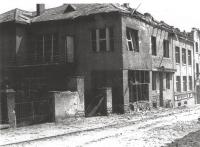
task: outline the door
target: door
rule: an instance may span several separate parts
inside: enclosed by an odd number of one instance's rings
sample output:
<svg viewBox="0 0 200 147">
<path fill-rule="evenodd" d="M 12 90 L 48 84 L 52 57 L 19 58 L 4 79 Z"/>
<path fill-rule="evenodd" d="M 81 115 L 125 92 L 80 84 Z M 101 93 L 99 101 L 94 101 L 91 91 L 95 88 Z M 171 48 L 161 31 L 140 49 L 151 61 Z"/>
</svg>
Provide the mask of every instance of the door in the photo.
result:
<svg viewBox="0 0 200 147">
<path fill-rule="evenodd" d="M 66 36 L 65 45 L 65 56 L 66 62 L 71 63 L 75 62 L 74 61 L 74 37 L 72 36 Z"/>
</svg>

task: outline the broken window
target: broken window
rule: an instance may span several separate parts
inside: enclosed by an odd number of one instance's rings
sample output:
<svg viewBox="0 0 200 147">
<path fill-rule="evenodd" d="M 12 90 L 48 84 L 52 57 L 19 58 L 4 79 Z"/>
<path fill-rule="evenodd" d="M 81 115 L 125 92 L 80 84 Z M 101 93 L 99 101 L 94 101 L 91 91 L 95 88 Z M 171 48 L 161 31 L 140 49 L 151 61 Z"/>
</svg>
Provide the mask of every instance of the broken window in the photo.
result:
<svg viewBox="0 0 200 147">
<path fill-rule="evenodd" d="M 167 58 L 169 58 L 169 41 L 168 40 L 164 40 L 163 43 L 163 56 Z"/>
<path fill-rule="evenodd" d="M 181 92 L 181 81 L 180 76 L 176 76 L 176 90 L 177 92 Z"/>
<path fill-rule="evenodd" d="M 153 71 L 152 74 L 152 90 L 156 90 L 156 72 Z"/>
<path fill-rule="evenodd" d="M 189 90 L 192 90 L 192 76 L 189 76 Z"/>
<path fill-rule="evenodd" d="M 166 89 L 170 89 L 170 73 L 166 73 Z"/>
<path fill-rule="evenodd" d="M 147 71 L 129 71 L 129 90 L 130 98 L 130 102 L 134 102 L 144 100 L 148 100 L 149 98 L 149 72 Z"/>
<path fill-rule="evenodd" d="M 59 52 L 58 45 L 58 35 L 56 34 L 46 34 L 44 35 L 38 35 L 37 38 L 37 47 L 35 51 L 35 59 L 36 61 L 42 63 L 40 62 L 46 63 L 58 61 Z"/>
<path fill-rule="evenodd" d="M 180 63 L 180 48 L 176 46 L 175 49 L 176 62 L 176 63 Z"/>
<path fill-rule="evenodd" d="M 183 91 L 187 91 L 187 77 L 185 76 L 183 76 Z"/>
<path fill-rule="evenodd" d="M 191 50 L 188 50 L 188 65 L 192 65 L 192 61 Z"/>
<path fill-rule="evenodd" d="M 127 44 L 128 50 L 131 51 L 139 52 L 139 44 L 138 35 L 138 31 L 133 29 L 127 28 L 126 29 Z"/>
<path fill-rule="evenodd" d="M 152 36 L 151 37 L 151 45 L 152 51 L 152 55 L 156 55 L 155 56 L 157 55 L 156 46 L 156 37 Z"/>
<path fill-rule="evenodd" d="M 198 42 L 195 43 L 196 48 L 196 52 L 198 52 Z"/>
<path fill-rule="evenodd" d="M 110 28 L 106 27 L 107 28 L 96 29 L 92 30 L 91 33 L 91 42 L 93 51 L 97 52 L 101 51 L 99 52 L 112 51 L 114 48 L 114 40 L 113 33 L 113 29 L 111 26 Z"/>
<path fill-rule="evenodd" d="M 182 63 L 185 64 L 186 64 L 186 49 L 184 48 L 182 48 Z"/>
</svg>

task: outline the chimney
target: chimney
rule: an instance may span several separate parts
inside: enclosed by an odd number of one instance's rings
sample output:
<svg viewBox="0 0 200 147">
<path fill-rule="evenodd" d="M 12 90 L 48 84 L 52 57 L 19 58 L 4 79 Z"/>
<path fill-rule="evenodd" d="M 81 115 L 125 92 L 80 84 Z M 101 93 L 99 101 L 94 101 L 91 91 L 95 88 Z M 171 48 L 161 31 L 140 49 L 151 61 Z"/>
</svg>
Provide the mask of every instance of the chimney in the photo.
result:
<svg viewBox="0 0 200 147">
<path fill-rule="evenodd" d="M 37 4 L 36 6 L 36 10 L 37 14 L 36 15 L 38 16 L 42 14 L 43 12 L 44 14 L 45 8 L 45 4 Z"/>
</svg>

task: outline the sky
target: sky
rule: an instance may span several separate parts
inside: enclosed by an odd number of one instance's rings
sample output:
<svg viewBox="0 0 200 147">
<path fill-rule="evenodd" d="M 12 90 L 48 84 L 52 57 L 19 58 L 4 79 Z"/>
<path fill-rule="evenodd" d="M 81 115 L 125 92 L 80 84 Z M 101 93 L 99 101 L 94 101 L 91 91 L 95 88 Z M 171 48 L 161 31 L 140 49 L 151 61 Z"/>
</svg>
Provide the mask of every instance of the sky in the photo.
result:
<svg viewBox="0 0 200 147">
<path fill-rule="evenodd" d="M 193 27 L 198 28 L 200 28 L 200 1 L 198 0 L 128 0 L 86 0 L 33 0 L 0 0 L 0 14 L 15 8 L 18 8 L 29 11 L 35 11 L 36 9 L 36 4 L 39 3 L 44 3 L 46 8 L 56 7 L 65 3 L 118 3 L 122 4 L 125 3 L 129 3 L 132 8 L 137 8 L 139 5 L 138 11 L 142 13 L 149 12 L 156 20 L 160 21 L 162 20 L 168 24 L 178 28 L 183 31 L 183 30 L 190 31 Z"/>
</svg>

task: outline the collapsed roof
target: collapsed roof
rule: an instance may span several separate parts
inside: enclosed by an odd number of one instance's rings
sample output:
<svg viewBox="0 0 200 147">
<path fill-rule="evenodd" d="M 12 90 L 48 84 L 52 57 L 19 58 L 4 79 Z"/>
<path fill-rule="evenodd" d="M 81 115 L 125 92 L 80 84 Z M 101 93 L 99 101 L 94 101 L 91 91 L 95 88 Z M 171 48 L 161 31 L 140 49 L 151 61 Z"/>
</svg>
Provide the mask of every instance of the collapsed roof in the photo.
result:
<svg viewBox="0 0 200 147">
<path fill-rule="evenodd" d="M 117 12 L 123 14 L 125 14 L 129 16 L 134 17 L 152 25 L 155 27 L 161 28 L 166 30 L 172 33 L 178 34 L 179 36 L 186 37 L 190 39 L 191 37 L 187 34 L 189 33 L 182 32 L 178 29 L 176 29 L 172 26 L 169 25 L 162 21 L 158 21 L 153 18 L 149 13 L 142 14 L 126 5 L 114 4 L 101 4 L 96 3 L 92 4 L 64 4 L 58 7 L 47 9 L 45 9 L 43 13 L 39 15 L 36 14 L 36 12 L 31 12 L 23 10 L 18 9 L 14 9 L 2 14 L 0 14 L 0 23 L 11 22 L 22 23 L 26 24 L 43 22 L 52 21 L 65 20 L 74 19 L 86 16 L 97 14 L 106 13 Z"/>
</svg>

